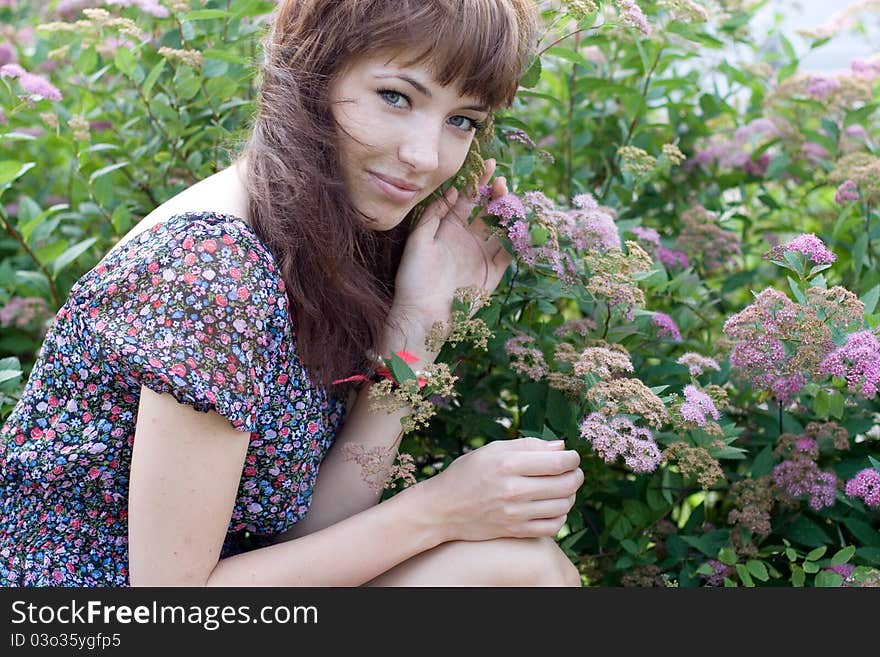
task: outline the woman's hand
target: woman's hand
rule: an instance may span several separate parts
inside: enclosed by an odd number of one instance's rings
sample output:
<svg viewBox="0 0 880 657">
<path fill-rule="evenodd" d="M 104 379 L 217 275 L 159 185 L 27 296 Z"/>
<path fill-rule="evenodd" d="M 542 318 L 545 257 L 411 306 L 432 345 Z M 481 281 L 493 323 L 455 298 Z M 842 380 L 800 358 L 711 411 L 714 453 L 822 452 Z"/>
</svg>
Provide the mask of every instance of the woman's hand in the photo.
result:
<svg viewBox="0 0 880 657">
<path fill-rule="evenodd" d="M 448 321 L 454 292 L 457 288 L 475 285 L 491 293 L 495 290 L 512 259 L 496 236 L 491 235 L 480 214 L 468 224 L 468 219 L 476 204 L 477 197 L 468 198 L 451 187 L 446 194 L 428 207 L 408 237 L 396 277 L 395 296 L 391 312 L 393 318 L 404 323 L 416 323 L 427 329 L 436 321 Z M 492 199 L 507 194 L 506 179 L 499 177 L 493 181 L 490 192 Z M 496 161 L 490 158 L 479 180 L 481 186 L 487 185 L 495 169 Z"/>
<path fill-rule="evenodd" d="M 584 480 L 579 453 L 537 438 L 494 441 L 459 457 L 438 475 L 419 484 L 426 499 L 427 512 L 435 518 L 447 540 L 466 540 L 477 541 L 505 537 L 521 538 L 546 536 L 555 537 L 574 503 L 576 492 Z"/>
</svg>

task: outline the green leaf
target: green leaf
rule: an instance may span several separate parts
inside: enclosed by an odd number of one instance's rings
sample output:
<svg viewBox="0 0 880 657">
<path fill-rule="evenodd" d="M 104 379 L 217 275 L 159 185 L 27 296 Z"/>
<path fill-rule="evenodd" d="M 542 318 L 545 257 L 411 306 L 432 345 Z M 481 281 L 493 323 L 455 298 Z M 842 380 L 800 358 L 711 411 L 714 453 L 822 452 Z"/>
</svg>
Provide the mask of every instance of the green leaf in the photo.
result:
<svg viewBox="0 0 880 657">
<path fill-rule="evenodd" d="M 819 566 L 816 562 L 812 561 L 805 561 L 803 564 L 803 568 L 804 572 L 811 574 L 817 573 L 819 570 Z"/>
<path fill-rule="evenodd" d="M 24 163 L 11 160 L 0 161 L 0 187 L 6 186 L 10 184 L 36 165 L 34 162 Z"/>
<path fill-rule="evenodd" d="M 752 579 L 748 569 L 744 564 L 739 564 L 739 562 L 736 566 L 736 570 L 738 574 L 743 585 L 747 587 L 754 587 L 755 585 Z"/>
<path fill-rule="evenodd" d="M 34 231 L 44 222 L 47 217 L 56 212 L 67 209 L 69 206 L 66 204 L 59 204 L 48 209 L 40 213 L 25 223 L 19 226 L 19 231 L 25 243 L 30 243 L 31 237 Z"/>
<path fill-rule="evenodd" d="M 758 453 L 752 463 L 750 471 L 751 476 L 754 480 L 768 474 L 772 469 L 774 460 L 774 454 L 772 449 L 768 444 L 762 451 Z"/>
<path fill-rule="evenodd" d="M 62 253 L 54 262 L 53 277 L 56 277 L 68 264 L 72 262 L 91 247 L 97 241 L 98 237 L 92 237 L 75 244 Z"/>
<path fill-rule="evenodd" d="M 805 559 L 808 561 L 815 561 L 819 559 L 824 555 L 827 550 L 827 546 L 821 546 L 812 550 L 806 555 Z"/>
<path fill-rule="evenodd" d="M 749 560 L 746 565 L 750 574 L 761 581 L 765 582 L 769 580 L 769 575 L 766 566 L 762 561 L 756 560 Z"/>
<path fill-rule="evenodd" d="M 846 128 L 855 124 L 863 124 L 866 120 L 880 105 L 873 103 L 851 111 L 847 112 L 843 122 L 843 127 Z"/>
<path fill-rule="evenodd" d="M 230 11 L 232 12 L 234 19 L 238 20 L 244 17 L 251 17 L 266 14 L 275 9 L 276 5 L 262 0 L 235 0 L 230 7 Z"/>
<path fill-rule="evenodd" d="M 405 381 L 416 379 L 415 373 L 405 361 L 396 353 L 391 356 L 391 366 L 390 368 L 397 382 L 402 384 Z"/>
<path fill-rule="evenodd" d="M 792 540 L 809 547 L 814 547 L 825 546 L 830 542 L 827 534 L 820 526 L 805 516 L 801 515 L 794 520 L 789 526 L 788 531 L 788 537 Z"/>
<path fill-rule="evenodd" d="M 231 16 L 230 12 L 224 10 L 214 9 L 203 9 L 191 11 L 184 16 L 184 20 L 193 21 L 212 20 L 226 18 Z"/>
<path fill-rule="evenodd" d="M 126 77 L 132 77 L 136 66 L 136 60 L 132 51 L 125 47 L 121 47 L 116 50 L 114 59 L 114 63 L 117 69 L 121 71 Z"/>
<path fill-rule="evenodd" d="M 804 293 L 801 289 L 800 284 L 794 279 L 790 276 L 787 276 L 790 288 L 797 301 L 802 305 L 806 303 L 806 298 Z M 787 257 L 790 254 L 786 254 Z"/>
<path fill-rule="evenodd" d="M 880 285 L 876 285 L 859 299 L 865 304 L 864 313 L 868 315 L 873 313 L 876 308 L 878 300 L 880 297 Z"/>
<path fill-rule="evenodd" d="M 867 546 L 880 548 L 880 530 L 876 529 L 866 522 L 860 519 L 851 517 L 844 517 L 841 521 L 853 536 L 860 542 Z"/>
<path fill-rule="evenodd" d="M 537 86 L 542 73 L 542 65 L 540 56 L 534 56 L 528 67 L 520 80 L 520 86 L 528 89 Z"/>
<path fill-rule="evenodd" d="M 803 569 L 798 566 L 793 564 L 791 568 L 792 568 L 791 582 L 794 587 L 803 587 L 805 582 L 805 574 Z"/>
<path fill-rule="evenodd" d="M 110 165 L 101 168 L 95 171 L 90 175 L 89 180 L 89 184 L 94 183 L 95 180 L 101 177 L 106 175 L 111 172 L 122 168 L 130 164 L 127 160 Z"/>
<path fill-rule="evenodd" d="M 17 379 L 21 377 L 23 373 L 21 370 L 17 371 L 9 370 L 0 370 L 0 383 L 4 383 L 11 380 Z"/>
<path fill-rule="evenodd" d="M 804 259 L 803 255 L 789 251 L 783 253 L 784 260 L 788 263 L 790 269 L 796 272 L 800 276 L 804 276 Z"/>
<path fill-rule="evenodd" d="M 523 155 L 515 159 L 513 174 L 519 177 L 527 177 L 535 170 L 535 157 L 532 155 Z"/>
<path fill-rule="evenodd" d="M 584 56 L 577 52 L 569 48 L 557 46 L 546 50 L 546 54 L 560 58 L 572 63 L 579 65 L 585 68 L 592 69 L 596 67 L 586 59 Z"/>
<path fill-rule="evenodd" d="M 823 570 L 816 575 L 815 580 L 815 587 L 840 587 L 843 581 L 843 577 L 839 574 L 828 570 Z"/>
<path fill-rule="evenodd" d="M 142 89 L 145 96 L 149 96 L 154 85 L 163 71 L 166 63 L 166 59 L 161 59 L 151 70 L 144 82 L 142 86 Z"/>
<path fill-rule="evenodd" d="M 764 178 L 771 179 L 776 179 L 786 170 L 790 163 L 790 158 L 786 153 L 781 152 L 769 164 Z"/>
<path fill-rule="evenodd" d="M 849 546 L 842 549 L 835 553 L 831 560 L 831 565 L 834 566 L 847 563 L 852 557 L 855 554 L 856 548 L 855 546 Z"/>
<path fill-rule="evenodd" d="M 737 556 L 734 550 L 728 547 L 725 547 L 719 550 L 718 557 L 719 561 L 727 565 L 731 566 L 737 564 Z"/>
<path fill-rule="evenodd" d="M 203 53 L 206 60 L 212 60 L 223 61 L 229 63 L 244 65 L 248 63 L 246 59 L 232 50 L 206 49 Z"/>
<path fill-rule="evenodd" d="M 880 472 L 880 461 L 869 455 L 868 454 L 868 459 L 872 466 L 876 471 Z"/>
</svg>

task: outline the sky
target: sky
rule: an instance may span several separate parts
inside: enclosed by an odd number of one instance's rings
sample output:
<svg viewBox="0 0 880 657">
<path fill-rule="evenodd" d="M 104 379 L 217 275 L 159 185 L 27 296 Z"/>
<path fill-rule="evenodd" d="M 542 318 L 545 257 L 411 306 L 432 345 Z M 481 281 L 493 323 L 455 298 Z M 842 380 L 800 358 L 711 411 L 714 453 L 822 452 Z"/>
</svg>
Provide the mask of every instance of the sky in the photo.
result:
<svg viewBox="0 0 880 657">
<path fill-rule="evenodd" d="M 813 28 L 829 22 L 835 15 L 848 6 L 854 4 L 854 0 L 773 0 L 761 9 L 754 22 L 756 36 L 773 28 L 778 13 L 781 17 L 781 28 L 800 54 L 808 51 L 804 41 L 795 31 L 799 29 Z M 806 72 L 827 73 L 848 69 L 851 61 L 856 58 L 868 56 L 876 52 L 863 37 L 851 34 L 836 38 L 815 51 L 811 52 L 802 59 L 800 70 Z M 878 34 L 877 25 L 879 21 L 876 14 L 863 14 L 868 17 L 865 24 L 872 25 L 872 34 Z M 880 43 L 880 39 L 875 39 L 874 43 Z"/>
</svg>

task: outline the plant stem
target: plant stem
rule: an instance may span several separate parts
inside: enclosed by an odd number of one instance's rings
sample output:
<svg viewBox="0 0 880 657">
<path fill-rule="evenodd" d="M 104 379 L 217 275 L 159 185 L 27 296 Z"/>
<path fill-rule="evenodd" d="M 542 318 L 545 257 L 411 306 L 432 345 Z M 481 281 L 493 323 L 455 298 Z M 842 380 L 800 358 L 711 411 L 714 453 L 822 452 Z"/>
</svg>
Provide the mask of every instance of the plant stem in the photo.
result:
<svg viewBox="0 0 880 657">
<path fill-rule="evenodd" d="M 573 63 L 572 65 L 568 88 L 568 115 L 566 152 L 566 172 L 567 194 L 568 199 L 573 198 L 573 145 L 574 119 L 575 87 L 577 79 L 577 63 Z M 580 42 L 581 35 L 576 33 L 574 48 L 575 52 L 577 52 Z"/>
<path fill-rule="evenodd" d="M 0 221 L 2 221 L 4 228 L 12 237 L 33 260 L 44 274 L 46 276 L 52 301 L 56 309 L 60 308 L 62 304 L 60 296 L 54 281 L 53 277 L 45 266 L 37 257 L 33 251 L 25 241 L 21 235 L 11 224 L 4 208 L 0 205 Z"/>
</svg>

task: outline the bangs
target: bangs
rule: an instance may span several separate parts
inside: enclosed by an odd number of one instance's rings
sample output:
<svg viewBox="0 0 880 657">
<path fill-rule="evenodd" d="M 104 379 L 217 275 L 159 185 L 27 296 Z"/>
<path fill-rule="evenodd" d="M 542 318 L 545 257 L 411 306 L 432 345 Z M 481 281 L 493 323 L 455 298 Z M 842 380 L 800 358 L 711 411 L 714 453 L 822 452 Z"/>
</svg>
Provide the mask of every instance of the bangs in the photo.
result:
<svg viewBox="0 0 880 657">
<path fill-rule="evenodd" d="M 507 0 L 439 0 L 428 2 L 422 0 L 368 1 L 359 3 L 365 12 L 354 36 L 353 51 L 371 54 L 384 51 L 405 51 L 415 53 L 404 65 L 425 65 L 432 70 L 436 82 L 442 86 L 455 84 L 461 94 L 473 96 L 494 110 L 512 103 L 526 65 L 534 37 L 534 26 Z"/>
</svg>

